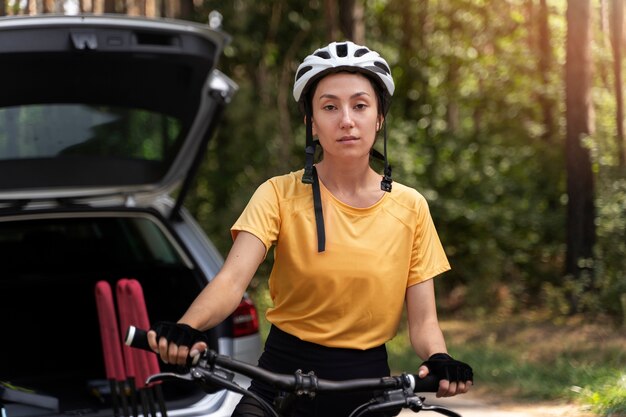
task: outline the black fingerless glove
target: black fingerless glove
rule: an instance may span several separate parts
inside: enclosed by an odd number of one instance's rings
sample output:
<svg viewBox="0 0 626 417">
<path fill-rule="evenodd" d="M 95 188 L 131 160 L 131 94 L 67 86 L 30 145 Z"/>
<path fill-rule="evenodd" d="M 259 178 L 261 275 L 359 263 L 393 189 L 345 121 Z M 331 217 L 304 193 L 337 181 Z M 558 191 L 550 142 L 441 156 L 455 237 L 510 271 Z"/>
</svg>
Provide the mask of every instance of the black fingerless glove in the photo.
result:
<svg viewBox="0 0 626 417">
<path fill-rule="evenodd" d="M 208 345 L 208 339 L 204 333 L 188 325 L 179 323 L 161 321 L 154 324 L 150 329 L 155 331 L 157 336 L 157 341 L 163 336 L 168 342 L 173 343 L 179 346 L 186 346 L 189 348 L 197 342 L 204 342 Z"/>
<path fill-rule="evenodd" d="M 440 379 L 444 379 L 451 382 L 466 381 L 473 381 L 473 370 L 468 364 L 453 359 L 450 355 L 443 353 L 437 353 L 430 356 L 428 360 L 421 364 L 429 368 L 429 373 Z"/>
</svg>

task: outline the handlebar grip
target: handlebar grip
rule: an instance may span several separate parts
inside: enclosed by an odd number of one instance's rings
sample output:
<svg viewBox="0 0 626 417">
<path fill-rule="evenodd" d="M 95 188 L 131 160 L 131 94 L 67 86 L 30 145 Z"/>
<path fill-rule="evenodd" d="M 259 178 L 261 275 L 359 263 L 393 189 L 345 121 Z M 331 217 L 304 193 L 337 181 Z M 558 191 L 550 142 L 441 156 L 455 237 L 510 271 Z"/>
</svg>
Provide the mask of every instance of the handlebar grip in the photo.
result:
<svg viewBox="0 0 626 417">
<path fill-rule="evenodd" d="M 136 348 L 155 353 L 151 348 L 149 344 L 147 338 L 148 330 L 140 329 L 134 326 L 130 325 L 127 330 L 125 341 L 126 345 L 131 347 Z M 197 365 L 202 355 L 196 355 L 198 356 L 189 357 L 188 361 L 188 365 Z"/>
<path fill-rule="evenodd" d="M 127 330 L 125 341 L 125 345 L 132 347 L 137 348 L 151 352 L 154 352 L 150 347 L 148 343 L 147 336 L 147 331 L 143 329 L 140 329 L 134 326 L 130 325 Z"/>
<path fill-rule="evenodd" d="M 437 392 L 439 387 L 439 380 L 434 376 L 430 374 L 423 378 L 421 378 L 416 374 L 411 374 L 410 377 L 412 377 L 413 381 L 412 383 L 414 392 Z"/>
</svg>

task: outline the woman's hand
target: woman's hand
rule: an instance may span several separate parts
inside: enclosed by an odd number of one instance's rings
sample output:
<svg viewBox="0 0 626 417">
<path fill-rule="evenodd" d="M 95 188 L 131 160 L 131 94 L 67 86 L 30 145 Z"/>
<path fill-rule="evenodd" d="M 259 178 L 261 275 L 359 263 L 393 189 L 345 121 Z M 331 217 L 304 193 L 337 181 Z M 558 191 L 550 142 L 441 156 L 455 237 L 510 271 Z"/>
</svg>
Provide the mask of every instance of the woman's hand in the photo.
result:
<svg viewBox="0 0 626 417">
<path fill-rule="evenodd" d="M 463 362 L 455 360 L 449 355 L 445 353 L 437 353 L 430 356 L 428 360 L 422 363 L 418 371 L 419 378 L 423 378 L 429 374 L 436 376 L 440 381 L 437 397 L 448 397 L 468 392 L 473 383 L 473 370 L 469 365 Z"/>
<path fill-rule="evenodd" d="M 152 349 L 159 354 L 164 363 L 178 365 L 189 365 L 196 361 L 198 356 L 208 348 L 208 340 L 205 334 L 187 324 L 168 322 L 157 322 L 152 326 L 147 335 L 149 344 Z"/>
</svg>

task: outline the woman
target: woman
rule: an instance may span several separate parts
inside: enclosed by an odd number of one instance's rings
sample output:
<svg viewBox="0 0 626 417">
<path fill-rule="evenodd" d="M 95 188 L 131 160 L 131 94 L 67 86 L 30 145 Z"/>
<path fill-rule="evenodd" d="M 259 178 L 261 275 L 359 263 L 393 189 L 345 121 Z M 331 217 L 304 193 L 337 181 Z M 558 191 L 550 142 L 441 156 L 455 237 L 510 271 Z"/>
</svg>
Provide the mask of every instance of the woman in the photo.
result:
<svg viewBox="0 0 626 417">
<path fill-rule="evenodd" d="M 387 62 L 375 52 L 351 42 L 338 42 L 319 49 L 305 59 L 296 72 L 294 97 L 304 111 L 307 130 L 306 165 L 304 170 L 272 178 L 260 186 L 231 230 L 234 242 L 222 269 L 191 305 L 178 323 L 157 323 L 149 333 L 149 343 L 165 362 L 181 364 L 207 347 L 200 332 L 218 324 L 234 311 L 255 272 L 271 247 L 275 249 L 275 259 L 269 282 L 273 305 L 265 314 L 272 325 L 259 365 L 276 372 L 314 371 L 319 378 L 342 379 L 389 376 L 385 343 L 395 335 L 406 302 L 410 340 L 417 355 L 424 360 L 417 371 L 422 378 L 430 372 L 442 377 L 437 396 L 450 396 L 467 392 L 472 384 L 472 371 L 469 366 L 450 357 L 437 319 L 433 278 L 450 268 L 424 198 L 415 190 L 392 181 L 386 154 L 385 115 L 395 88 Z M 347 399 L 344 393 L 339 400 L 321 394 L 313 400 L 298 398 L 296 416 L 344 416 L 369 398 L 356 394 Z M 382 177 L 371 168 L 370 161 L 377 132 L 383 128 L 385 173 Z M 252 399 L 244 397 L 234 415 L 262 416 L 263 412 Z M 250 389 L 271 402 L 276 394 L 271 387 L 253 380 Z M 313 158 L 318 142 L 324 157 L 314 165 Z"/>
</svg>

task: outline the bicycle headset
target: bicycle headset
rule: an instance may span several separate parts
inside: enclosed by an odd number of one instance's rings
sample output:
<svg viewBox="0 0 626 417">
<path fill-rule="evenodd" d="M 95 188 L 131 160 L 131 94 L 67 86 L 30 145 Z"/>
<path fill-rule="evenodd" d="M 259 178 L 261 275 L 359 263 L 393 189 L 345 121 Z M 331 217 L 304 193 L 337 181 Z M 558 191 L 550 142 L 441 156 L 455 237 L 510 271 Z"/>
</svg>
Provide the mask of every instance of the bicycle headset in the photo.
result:
<svg viewBox="0 0 626 417">
<path fill-rule="evenodd" d="M 293 95 L 304 113 L 306 123 L 305 166 L 302 182 L 312 185 L 318 245 L 318 252 L 323 252 L 325 248 L 325 233 L 318 177 L 313 162 L 318 141 L 313 139 L 312 130 L 312 122 L 311 95 L 317 82 L 327 74 L 340 72 L 357 72 L 362 74 L 373 81 L 383 116 L 387 113 L 395 87 L 389 66 L 385 60 L 376 52 L 349 41 L 343 42 L 333 42 L 325 47 L 317 49 L 314 53 L 306 57 L 296 71 Z M 371 150 L 372 155 L 384 161 L 384 174 L 381 183 L 381 189 L 386 192 L 390 192 L 392 188 L 391 167 L 388 162 L 387 153 L 387 133 L 385 120 L 383 121 L 384 155 L 374 149 Z"/>
</svg>

